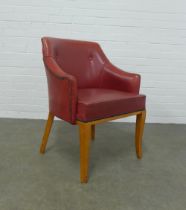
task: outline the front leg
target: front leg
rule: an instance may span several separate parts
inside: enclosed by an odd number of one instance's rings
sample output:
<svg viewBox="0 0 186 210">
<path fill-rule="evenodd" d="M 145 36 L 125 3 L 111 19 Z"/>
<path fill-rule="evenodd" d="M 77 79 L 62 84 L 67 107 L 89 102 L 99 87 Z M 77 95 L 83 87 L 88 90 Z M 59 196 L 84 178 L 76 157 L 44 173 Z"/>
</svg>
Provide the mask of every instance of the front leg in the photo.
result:
<svg viewBox="0 0 186 210">
<path fill-rule="evenodd" d="M 48 141 L 48 139 L 52 125 L 53 124 L 54 116 L 53 114 L 49 112 L 48 117 L 48 119 L 46 123 L 44 134 L 42 140 L 42 142 L 40 148 L 40 153 L 43 154 L 45 153 L 46 146 Z"/>
<path fill-rule="evenodd" d="M 81 183 L 86 183 L 88 182 L 88 178 L 89 162 L 90 143 L 91 137 L 91 126 L 90 124 L 82 123 L 80 125 L 79 123 L 80 137 L 80 177 Z"/>
<path fill-rule="evenodd" d="M 145 120 L 146 116 L 146 112 L 145 110 L 143 111 L 139 114 L 137 114 L 136 119 L 136 130 L 135 137 L 136 153 L 137 156 L 140 160 L 142 157 L 142 139 L 144 128 Z"/>
</svg>

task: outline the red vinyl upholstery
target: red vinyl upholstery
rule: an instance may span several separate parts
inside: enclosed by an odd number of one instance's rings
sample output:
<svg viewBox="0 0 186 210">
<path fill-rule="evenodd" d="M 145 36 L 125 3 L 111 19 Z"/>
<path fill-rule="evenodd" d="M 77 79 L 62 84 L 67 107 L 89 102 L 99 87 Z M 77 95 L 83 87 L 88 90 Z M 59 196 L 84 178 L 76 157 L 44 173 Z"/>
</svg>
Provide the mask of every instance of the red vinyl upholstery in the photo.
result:
<svg viewBox="0 0 186 210">
<path fill-rule="evenodd" d="M 49 101 L 49 111 L 58 117 L 73 124 L 78 120 L 87 122 L 112 116 L 143 110 L 145 109 L 145 95 L 139 95 L 140 81 L 140 75 L 126 72 L 121 70 L 110 63 L 110 62 L 103 52 L 98 43 L 91 42 L 46 37 L 42 38 L 43 52 L 43 59 L 46 71 L 48 83 Z"/>
<path fill-rule="evenodd" d="M 145 106 L 145 96 L 143 95 L 139 95 L 132 93 L 110 89 L 90 88 L 91 89 L 86 88 L 88 89 L 79 89 L 78 92 L 78 98 L 77 119 L 78 119 L 85 122 L 89 121 L 93 121 L 99 119 L 105 118 L 126 113 L 134 112 L 139 110 L 143 110 Z"/>
</svg>

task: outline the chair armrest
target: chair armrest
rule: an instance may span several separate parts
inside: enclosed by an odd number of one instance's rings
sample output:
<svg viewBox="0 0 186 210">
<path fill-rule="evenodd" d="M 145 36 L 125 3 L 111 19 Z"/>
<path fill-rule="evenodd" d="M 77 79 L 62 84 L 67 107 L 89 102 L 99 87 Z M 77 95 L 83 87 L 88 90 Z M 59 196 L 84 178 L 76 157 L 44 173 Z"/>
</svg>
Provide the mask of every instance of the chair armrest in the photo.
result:
<svg viewBox="0 0 186 210">
<path fill-rule="evenodd" d="M 138 94 L 139 93 L 140 85 L 140 76 L 141 75 L 137 74 L 126 72 L 118 68 L 109 62 L 110 63 L 106 63 L 104 67 L 102 77 L 101 88 L 106 88 L 119 90 L 129 92 Z"/>
<path fill-rule="evenodd" d="M 74 76 L 70 75 L 63 71 L 59 65 L 57 63 L 52 57 L 44 57 L 43 59 L 44 61 L 48 84 L 49 104 L 49 111 L 58 117 L 73 124 L 75 124 L 76 120 L 76 115 L 77 95 L 77 82 Z"/>
</svg>

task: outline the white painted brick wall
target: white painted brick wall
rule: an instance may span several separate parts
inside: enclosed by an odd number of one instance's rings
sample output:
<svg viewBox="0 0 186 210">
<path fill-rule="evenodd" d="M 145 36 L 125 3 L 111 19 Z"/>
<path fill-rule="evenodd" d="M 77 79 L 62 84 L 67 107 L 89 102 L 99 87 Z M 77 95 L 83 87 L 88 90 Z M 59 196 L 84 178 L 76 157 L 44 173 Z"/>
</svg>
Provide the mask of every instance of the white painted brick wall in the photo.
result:
<svg viewBox="0 0 186 210">
<path fill-rule="evenodd" d="M 77 39 L 97 41 L 101 44 L 104 50 L 112 62 L 116 65 L 128 71 L 140 73 L 142 76 L 142 85 L 141 92 L 147 95 L 148 122 L 173 123 L 186 123 L 186 8 L 186 0 L 139 0 L 96 0 L 92 1 L 84 0 L 34 0 L 30 1 L 20 0 L 0 0 L 0 117 L 27 118 L 46 118 L 48 109 L 47 90 L 46 79 L 42 62 L 40 38 L 43 36 L 50 36 Z"/>
</svg>

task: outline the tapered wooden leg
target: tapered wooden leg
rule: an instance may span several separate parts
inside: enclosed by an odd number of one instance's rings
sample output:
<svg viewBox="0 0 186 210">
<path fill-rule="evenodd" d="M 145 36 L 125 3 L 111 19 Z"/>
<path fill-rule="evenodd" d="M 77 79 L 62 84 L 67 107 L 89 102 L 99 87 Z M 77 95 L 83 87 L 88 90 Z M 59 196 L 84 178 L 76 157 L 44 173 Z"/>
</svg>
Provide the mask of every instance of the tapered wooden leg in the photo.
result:
<svg viewBox="0 0 186 210">
<path fill-rule="evenodd" d="M 91 133 L 91 125 L 81 124 L 79 125 L 80 133 L 80 179 L 81 183 L 86 183 L 88 182 L 88 178 L 89 162 L 89 153 L 90 149 Z"/>
<path fill-rule="evenodd" d="M 48 139 L 50 132 L 53 122 L 54 117 L 55 116 L 51 113 L 48 114 L 48 119 L 46 123 L 44 134 L 42 140 L 42 142 L 40 148 L 40 152 L 41 154 L 45 153 L 45 149 L 48 141 Z"/>
<path fill-rule="evenodd" d="M 94 140 L 95 138 L 95 125 L 91 125 L 91 139 Z"/>
<path fill-rule="evenodd" d="M 144 128 L 146 113 L 146 111 L 142 111 L 140 114 L 136 115 L 136 129 L 135 138 L 136 154 L 139 159 L 143 158 L 142 157 L 142 139 Z"/>
</svg>

